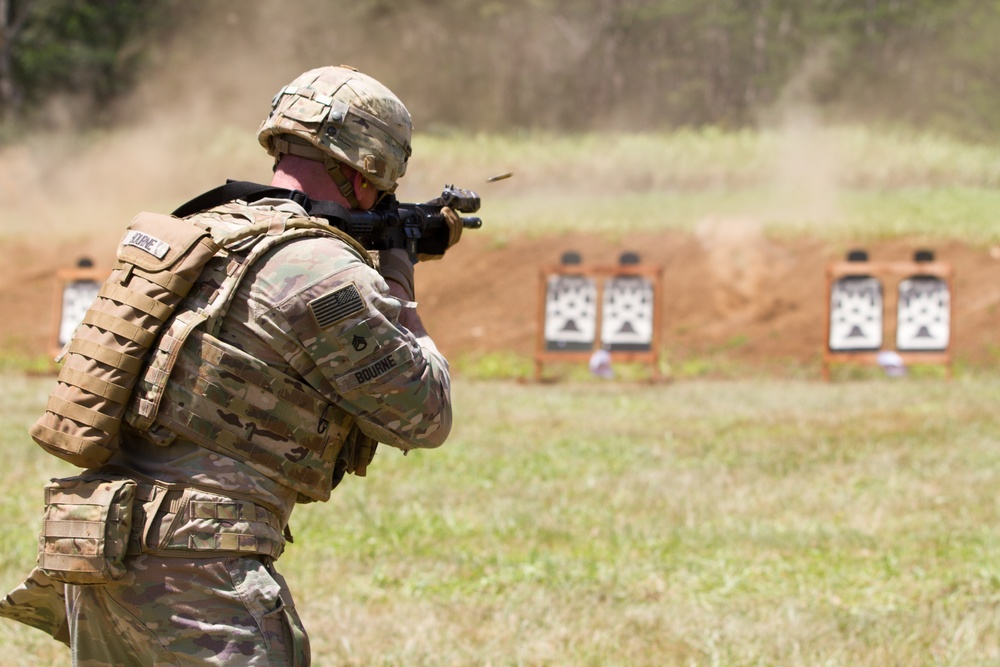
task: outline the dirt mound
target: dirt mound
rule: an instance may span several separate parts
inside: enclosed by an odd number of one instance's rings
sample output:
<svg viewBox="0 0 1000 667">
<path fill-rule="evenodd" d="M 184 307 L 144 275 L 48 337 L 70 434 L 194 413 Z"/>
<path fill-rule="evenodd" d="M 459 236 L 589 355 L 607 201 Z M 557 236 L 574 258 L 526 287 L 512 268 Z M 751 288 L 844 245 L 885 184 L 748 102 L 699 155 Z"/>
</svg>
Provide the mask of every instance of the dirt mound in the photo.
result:
<svg viewBox="0 0 1000 667">
<path fill-rule="evenodd" d="M 496 351 L 532 355 L 537 345 L 540 303 L 540 270 L 556 263 L 565 250 L 579 251 L 586 263 L 615 264 L 623 251 L 637 251 L 645 262 L 664 267 L 663 291 L 658 297 L 663 316 L 661 338 L 673 359 L 725 349 L 730 358 L 756 365 L 816 362 L 820 358 L 825 334 L 825 265 L 842 258 L 847 250 L 813 239 L 777 240 L 766 237 L 752 221 L 736 219 L 705 220 L 692 234 L 670 233 L 636 235 L 623 243 L 613 243 L 602 237 L 579 234 L 540 239 L 521 239 L 502 244 L 487 237 L 468 234 L 444 261 L 421 264 L 417 271 L 418 297 L 425 323 L 447 355 Z M 79 256 L 90 255 L 98 265 L 110 263 L 110 249 L 94 243 L 59 243 L 40 238 L 2 242 L 5 261 L 0 267 L 0 345 L 5 351 L 34 356 L 45 354 L 54 328 L 55 271 L 72 266 Z M 975 364 L 995 361 L 996 330 L 1000 321 L 1000 290 L 994 289 L 999 254 L 953 242 L 933 246 L 939 260 L 950 262 L 955 269 L 953 338 L 955 357 Z M 873 260 L 901 261 L 911 259 L 915 246 L 901 240 L 865 246 Z"/>
<path fill-rule="evenodd" d="M 420 267 L 418 276 L 427 323 L 443 349 L 449 352 L 506 349 L 530 355 L 537 345 L 540 268 L 557 262 L 563 250 L 577 250 L 587 263 L 614 264 L 623 250 L 639 251 L 644 262 L 664 267 L 663 290 L 659 297 L 663 327 L 661 339 L 674 358 L 724 349 L 732 358 L 755 364 L 817 361 L 822 355 L 826 323 L 826 264 L 843 259 L 846 249 L 811 239 L 770 240 L 749 220 L 707 220 L 692 234 L 669 233 L 636 236 L 620 246 L 598 237 L 579 235 L 543 240 L 522 240 L 499 249 L 474 240 L 440 264 Z M 951 242 L 933 247 L 939 260 L 950 262 L 955 269 L 953 338 L 955 358 L 981 364 L 993 360 L 1000 293 L 991 287 L 1000 264 L 990 252 Z M 916 247 L 901 240 L 865 246 L 874 261 L 909 261 Z"/>
</svg>

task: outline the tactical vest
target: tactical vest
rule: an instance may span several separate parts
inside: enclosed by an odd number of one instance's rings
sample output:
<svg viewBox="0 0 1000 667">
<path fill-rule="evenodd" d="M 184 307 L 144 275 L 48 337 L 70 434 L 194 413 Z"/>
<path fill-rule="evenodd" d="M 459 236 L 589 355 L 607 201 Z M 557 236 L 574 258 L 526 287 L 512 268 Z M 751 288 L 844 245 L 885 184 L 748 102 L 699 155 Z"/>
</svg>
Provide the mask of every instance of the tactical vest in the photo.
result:
<svg viewBox="0 0 1000 667">
<path fill-rule="evenodd" d="M 37 443 L 52 454 L 85 468 L 105 464 L 118 448 L 122 426 L 157 444 L 168 445 L 178 436 L 240 461 L 264 475 L 297 491 L 301 500 L 328 500 L 336 473 L 351 472 L 363 475 L 376 444 L 360 433 L 352 417 L 303 382 L 274 369 L 216 337 L 224 316 L 247 270 L 269 250 L 294 239 L 309 237 L 337 238 L 350 245 L 371 265 L 369 254 L 351 237 L 328 225 L 273 209 L 253 208 L 252 225 L 225 222 L 225 215 L 184 220 L 147 212 L 133 219 L 119 247 L 117 264 L 71 341 L 45 413 L 29 431 Z"/>
</svg>

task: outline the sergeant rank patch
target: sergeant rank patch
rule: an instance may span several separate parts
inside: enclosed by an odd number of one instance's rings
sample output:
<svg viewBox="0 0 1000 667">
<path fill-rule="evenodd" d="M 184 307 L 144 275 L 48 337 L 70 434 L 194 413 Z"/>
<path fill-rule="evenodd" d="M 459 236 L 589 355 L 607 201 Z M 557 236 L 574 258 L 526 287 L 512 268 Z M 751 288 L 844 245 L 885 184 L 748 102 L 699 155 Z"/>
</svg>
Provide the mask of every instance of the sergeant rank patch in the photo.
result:
<svg viewBox="0 0 1000 667">
<path fill-rule="evenodd" d="M 347 354 L 348 358 L 351 363 L 356 363 L 376 352 L 380 347 L 372 332 L 367 322 L 362 322 L 342 334 L 339 341 L 342 350 Z"/>
<path fill-rule="evenodd" d="M 325 328 L 350 316 L 365 310 L 365 303 L 356 286 L 352 283 L 310 301 L 309 306 L 320 328 Z"/>
</svg>

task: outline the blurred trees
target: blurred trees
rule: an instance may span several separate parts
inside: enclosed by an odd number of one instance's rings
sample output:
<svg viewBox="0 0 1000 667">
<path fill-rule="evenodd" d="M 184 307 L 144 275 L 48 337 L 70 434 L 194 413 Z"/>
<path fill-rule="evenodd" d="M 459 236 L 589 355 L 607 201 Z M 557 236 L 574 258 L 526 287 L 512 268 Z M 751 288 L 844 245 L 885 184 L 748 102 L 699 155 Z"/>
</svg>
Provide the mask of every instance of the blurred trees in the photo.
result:
<svg viewBox="0 0 1000 667">
<path fill-rule="evenodd" d="M 904 122 L 971 136 L 1000 136 L 1000 88 L 995 63 L 1000 55 L 1000 4 L 992 0 L 570 0 L 412 1 L 369 0 L 364 22 L 377 26 L 377 31 L 400 36 L 405 54 L 393 64 L 407 75 L 400 80 L 419 79 L 433 95 L 423 99 L 408 90 L 406 98 L 426 107 L 422 115 L 446 124 L 491 129 L 538 127 L 549 129 L 653 129 L 692 125 L 736 127 L 765 123 L 798 104 L 815 108 L 832 120 Z M 448 90 L 463 92 L 461 105 L 454 104 Z"/>
<path fill-rule="evenodd" d="M 161 17 L 156 11 L 161 4 L 158 0 L 0 0 L 0 120 L 13 120 L 31 117 L 39 105 L 56 95 L 72 95 L 81 106 L 80 111 L 89 114 L 98 113 L 112 98 L 128 89 L 143 52 L 141 39 L 153 20 Z"/>
<path fill-rule="evenodd" d="M 329 62 L 332 43 L 356 59 L 338 58 L 364 67 L 366 58 L 378 57 L 387 84 L 435 126 L 476 130 L 544 129 L 548 130 L 659 129 L 690 125 L 737 127 L 768 123 L 800 105 L 818 111 L 830 120 L 905 123 L 971 137 L 1000 137 L 1000 75 L 994 65 L 1000 55 L 1000 4 L 992 0 L 514 0 L 297 0 L 281 4 L 281 23 L 295 26 L 294 53 L 315 63 Z M 241 29 L 263 8 L 276 15 L 272 0 L 88 0 L 0 0 L 0 101 L 7 116 L 24 117 L 49 96 L 67 91 L 103 102 L 124 91 L 148 47 L 143 38 L 157 14 L 203 25 L 223 25 L 238 12 Z"/>
</svg>

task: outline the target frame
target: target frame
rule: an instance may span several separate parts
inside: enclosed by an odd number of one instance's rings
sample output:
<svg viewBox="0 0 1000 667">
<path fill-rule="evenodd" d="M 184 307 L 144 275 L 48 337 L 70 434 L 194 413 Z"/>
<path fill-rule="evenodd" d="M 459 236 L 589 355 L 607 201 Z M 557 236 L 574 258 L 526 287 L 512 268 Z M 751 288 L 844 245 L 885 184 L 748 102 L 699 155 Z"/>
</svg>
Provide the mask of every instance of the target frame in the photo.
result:
<svg viewBox="0 0 1000 667">
<path fill-rule="evenodd" d="M 659 302 L 662 291 L 662 266 L 635 264 L 603 265 L 561 264 L 543 267 L 539 272 L 538 313 L 538 341 L 535 354 L 535 381 L 542 380 L 544 364 L 552 362 L 588 362 L 594 351 L 602 346 L 601 334 L 603 318 L 604 294 L 609 279 L 630 276 L 643 276 L 652 286 L 652 334 L 648 349 L 625 349 L 609 350 L 613 363 L 642 363 L 651 366 L 654 379 L 660 379 L 661 375 L 659 368 L 662 308 Z M 547 287 L 551 276 L 576 275 L 592 278 L 597 287 L 596 302 L 596 325 L 594 339 L 589 347 L 576 349 L 553 350 L 547 344 L 545 332 L 546 326 Z"/>
<path fill-rule="evenodd" d="M 60 270 L 56 272 L 53 303 L 52 328 L 48 347 L 51 358 L 58 357 L 68 340 L 63 337 L 63 331 L 70 330 L 70 338 L 78 323 L 70 328 L 64 320 L 67 315 L 64 311 L 66 302 L 67 292 L 72 286 L 81 283 L 95 283 L 98 291 L 111 273 L 107 270 L 95 267 L 75 267 Z M 85 307 L 81 316 L 87 311 Z"/>
<path fill-rule="evenodd" d="M 955 306 L 954 269 L 950 263 L 939 261 L 843 261 L 830 263 L 826 271 L 826 314 L 824 331 L 823 362 L 822 372 L 824 380 L 830 381 L 831 366 L 848 364 L 878 365 L 879 352 L 895 351 L 906 365 L 943 365 L 947 378 L 952 376 L 952 350 L 955 338 L 954 321 Z M 830 349 L 829 340 L 831 328 L 831 298 L 834 285 L 840 279 L 852 276 L 871 276 L 881 281 L 883 293 L 883 337 L 879 349 L 864 351 L 836 351 Z M 949 296 L 948 310 L 949 332 L 947 348 L 940 350 L 895 350 L 887 346 L 889 341 L 894 345 L 897 340 L 899 301 L 899 284 L 914 277 L 935 277 L 945 283 Z M 885 335 L 885 331 L 891 331 L 892 335 Z"/>
</svg>

